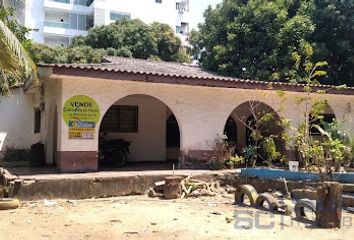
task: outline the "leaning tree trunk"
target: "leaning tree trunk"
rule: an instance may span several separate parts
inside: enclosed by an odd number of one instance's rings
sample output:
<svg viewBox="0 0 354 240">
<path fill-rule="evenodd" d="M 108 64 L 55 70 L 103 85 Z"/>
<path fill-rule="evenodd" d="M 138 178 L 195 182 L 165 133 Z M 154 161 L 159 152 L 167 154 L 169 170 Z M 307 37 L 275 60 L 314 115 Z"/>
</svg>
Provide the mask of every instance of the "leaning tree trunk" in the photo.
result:
<svg viewBox="0 0 354 240">
<path fill-rule="evenodd" d="M 323 182 L 317 190 L 318 198 L 316 205 L 316 222 L 319 227 L 326 228 L 341 228 L 341 224 L 342 210 L 341 212 L 342 204 L 342 185 L 337 182 Z"/>
<path fill-rule="evenodd" d="M 170 176 L 165 178 L 164 193 L 165 198 L 168 199 L 175 199 L 180 198 L 181 194 L 181 177 L 179 176 Z"/>
</svg>

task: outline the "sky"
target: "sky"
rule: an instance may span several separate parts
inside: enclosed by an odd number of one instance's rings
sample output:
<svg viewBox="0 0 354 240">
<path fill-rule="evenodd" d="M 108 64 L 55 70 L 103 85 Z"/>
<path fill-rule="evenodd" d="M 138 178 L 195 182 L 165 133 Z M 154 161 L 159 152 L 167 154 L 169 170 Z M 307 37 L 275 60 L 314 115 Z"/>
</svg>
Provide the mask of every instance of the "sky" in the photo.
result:
<svg viewBox="0 0 354 240">
<path fill-rule="evenodd" d="M 190 25 L 191 29 L 194 28 L 196 28 L 198 23 L 203 22 L 203 14 L 204 12 L 207 8 L 210 5 L 214 6 L 219 3 L 223 1 L 221 0 L 189 0 L 190 8 L 190 12 L 191 16 L 196 16 L 190 19 Z"/>
</svg>

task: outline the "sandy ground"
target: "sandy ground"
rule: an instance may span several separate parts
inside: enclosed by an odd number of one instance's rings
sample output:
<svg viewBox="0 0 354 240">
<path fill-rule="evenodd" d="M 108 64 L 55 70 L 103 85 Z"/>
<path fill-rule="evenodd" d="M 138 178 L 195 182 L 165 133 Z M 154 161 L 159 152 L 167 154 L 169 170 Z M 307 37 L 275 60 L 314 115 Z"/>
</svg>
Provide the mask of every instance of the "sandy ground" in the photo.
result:
<svg viewBox="0 0 354 240">
<path fill-rule="evenodd" d="M 344 223 L 342 228 L 329 230 L 314 228 L 282 215 L 274 215 L 253 209 L 233 205 L 232 195 L 211 197 L 204 197 L 193 199 L 171 200 L 153 199 L 146 196 L 137 196 L 103 199 L 96 199 L 77 201 L 69 201 L 65 200 L 30 202 L 22 203 L 19 209 L 13 210 L 0 211 L 0 239 L 12 240 L 23 239 L 76 239 L 182 239 L 285 239 L 289 240 L 296 239 L 353 239 L 354 229 L 350 224 L 354 219 L 354 215 L 343 212 Z M 238 214 L 235 219 L 234 213 Z"/>
</svg>

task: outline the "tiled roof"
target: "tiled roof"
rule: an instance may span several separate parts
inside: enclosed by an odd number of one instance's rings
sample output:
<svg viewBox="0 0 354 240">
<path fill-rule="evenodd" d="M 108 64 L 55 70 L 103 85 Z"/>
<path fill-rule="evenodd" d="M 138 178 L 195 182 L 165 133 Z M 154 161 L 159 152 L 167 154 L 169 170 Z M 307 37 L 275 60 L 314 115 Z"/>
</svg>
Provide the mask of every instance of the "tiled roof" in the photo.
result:
<svg viewBox="0 0 354 240">
<path fill-rule="evenodd" d="M 301 84 L 277 82 L 273 82 L 250 80 L 222 76 L 203 70 L 199 67 L 181 63 L 146 60 L 141 59 L 118 57 L 106 57 L 105 62 L 96 64 L 60 64 L 40 65 L 43 66 L 51 66 L 55 68 L 73 70 L 86 70 L 101 71 L 113 73 L 123 73 L 143 75 L 149 75 L 176 78 L 192 79 L 189 81 L 198 80 L 215 81 L 228 82 L 231 84 L 242 84 L 262 86 L 266 86 L 270 85 L 280 89 L 296 88 L 299 92 L 306 84 Z M 325 90 L 330 89 L 336 89 L 336 86 L 330 85 L 325 85 L 317 84 L 312 87 Z M 349 87 L 345 89 L 345 93 L 348 94 L 354 95 L 354 87 Z"/>
</svg>

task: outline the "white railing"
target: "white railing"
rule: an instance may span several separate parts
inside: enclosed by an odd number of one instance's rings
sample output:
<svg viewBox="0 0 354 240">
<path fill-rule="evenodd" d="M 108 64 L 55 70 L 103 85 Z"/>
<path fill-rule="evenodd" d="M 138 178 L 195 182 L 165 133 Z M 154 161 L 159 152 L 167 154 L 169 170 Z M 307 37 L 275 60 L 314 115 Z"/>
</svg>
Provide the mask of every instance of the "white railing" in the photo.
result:
<svg viewBox="0 0 354 240">
<path fill-rule="evenodd" d="M 93 2 L 95 0 L 49 0 L 52 1 L 61 3 L 70 4 L 85 6 L 90 6 Z"/>
<path fill-rule="evenodd" d="M 52 27 L 63 28 L 69 29 L 70 27 L 69 23 L 60 22 L 44 21 L 44 26 Z"/>
</svg>

